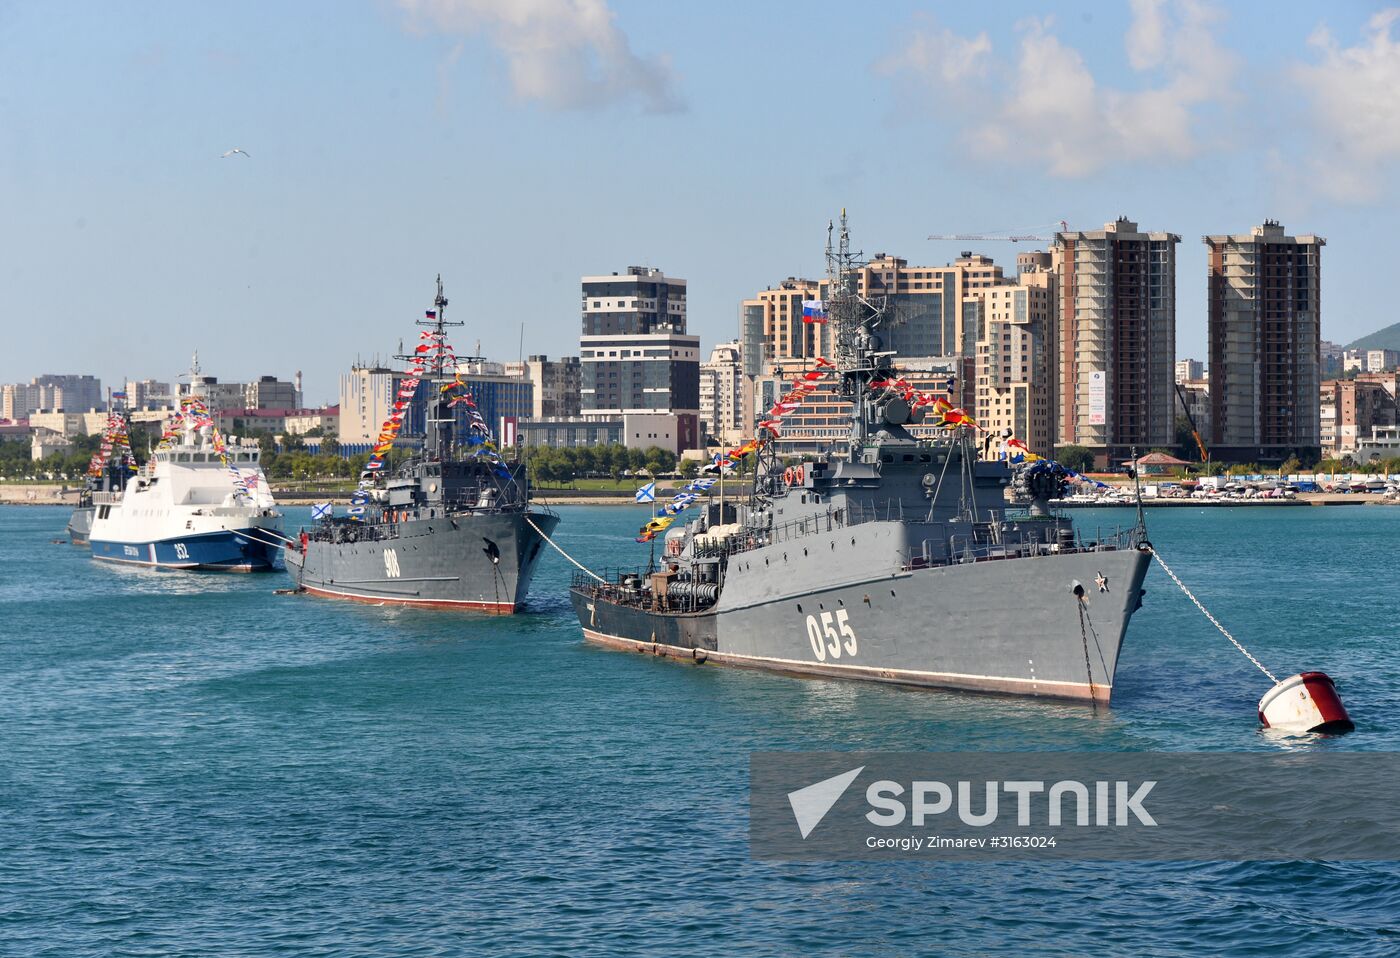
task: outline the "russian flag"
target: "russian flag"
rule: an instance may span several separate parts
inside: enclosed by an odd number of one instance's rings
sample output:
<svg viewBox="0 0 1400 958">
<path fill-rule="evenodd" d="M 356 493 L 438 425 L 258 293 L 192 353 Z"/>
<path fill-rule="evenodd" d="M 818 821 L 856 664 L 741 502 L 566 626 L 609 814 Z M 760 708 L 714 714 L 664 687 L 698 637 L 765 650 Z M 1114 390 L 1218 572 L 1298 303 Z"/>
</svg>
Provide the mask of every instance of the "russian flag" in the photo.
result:
<svg viewBox="0 0 1400 958">
<path fill-rule="evenodd" d="M 802 304 L 803 310 L 803 322 L 810 324 L 818 323 L 823 324 L 827 322 L 827 316 L 824 301 L 820 300 L 804 300 Z"/>
</svg>

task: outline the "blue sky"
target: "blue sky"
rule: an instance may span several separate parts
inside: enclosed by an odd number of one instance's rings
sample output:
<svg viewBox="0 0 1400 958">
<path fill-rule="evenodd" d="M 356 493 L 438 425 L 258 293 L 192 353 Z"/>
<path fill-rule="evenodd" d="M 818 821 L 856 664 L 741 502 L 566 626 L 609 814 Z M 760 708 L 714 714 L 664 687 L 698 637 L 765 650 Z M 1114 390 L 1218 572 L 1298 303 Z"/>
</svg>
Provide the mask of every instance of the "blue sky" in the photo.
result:
<svg viewBox="0 0 1400 958">
<path fill-rule="evenodd" d="M 1324 237 L 1323 336 L 1344 342 L 1399 320 L 1390 286 L 1400 149 L 1400 51 L 1398 15 L 1378 4 L 915 4 L 685 4 L 584 0 L 386 0 L 368 3 L 109 4 L 35 3 L 0 7 L 0 383 L 56 371 L 173 379 L 198 347 L 206 371 L 227 380 L 305 370 L 309 401 L 334 400 L 338 375 L 356 358 L 388 353 L 430 300 L 434 274 L 443 273 L 462 354 L 479 338 L 487 356 L 514 359 L 524 323 L 526 352 L 577 352 L 578 276 L 650 264 L 690 280 L 690 325 L 706 345 L 735 336 L 739 300 L 790 274 L 819 272 L 826 220 L 847 206 L 858 246 L 924 263 L 947 263 L 965 243 L 927 242 L 928 233 L 1099 225 L 1121 214 L 1178 234 L 1178 355 L 1205 354 L 1205 233 L 1244 231 L 1268 217 Z M 1005 263 L 1021 248 L 1003 243 L 978 248 Z M 253 154 L 220 159 L 233 146 Z"/>
</svg>

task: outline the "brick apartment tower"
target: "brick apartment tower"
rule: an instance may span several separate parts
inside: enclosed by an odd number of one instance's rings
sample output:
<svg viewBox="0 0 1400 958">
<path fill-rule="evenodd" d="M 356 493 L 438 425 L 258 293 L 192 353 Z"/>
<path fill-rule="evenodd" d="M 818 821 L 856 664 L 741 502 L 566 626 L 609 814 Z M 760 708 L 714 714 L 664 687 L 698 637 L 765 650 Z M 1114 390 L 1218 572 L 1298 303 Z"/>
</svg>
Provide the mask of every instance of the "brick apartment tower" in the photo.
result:
<svg viewBox="0 0 1400 958">
<path fill-rule="evenodd" d="M 1054 248 L 1059 304 L 1057 349 L 1058 445 L 1082 445 L 1094 451 L 1096 466 L 1116 468 L 1136 448 L 1140 456 L 1153 448 L 1174 445 L 1175 252 L 1181 236 L 1164 232 L 1140 232 L 1136 223 L 1121 218 L 1100 230 L 1058 232 Z"/>
<path fill-rule="evenodd" d="M 1314 459 L 1320 451 L 1320 251 L 1326 240 L 1313 235 L 1288 236 L 1278 222 L 1268 221 L 1246 234 L 1203 236 L 1209 251 L 1209 375 L 1212 416 L 1211 451 L 1213 458 L 1229 461 L 1279 462 L 1293 455 Z"/>
</svg>

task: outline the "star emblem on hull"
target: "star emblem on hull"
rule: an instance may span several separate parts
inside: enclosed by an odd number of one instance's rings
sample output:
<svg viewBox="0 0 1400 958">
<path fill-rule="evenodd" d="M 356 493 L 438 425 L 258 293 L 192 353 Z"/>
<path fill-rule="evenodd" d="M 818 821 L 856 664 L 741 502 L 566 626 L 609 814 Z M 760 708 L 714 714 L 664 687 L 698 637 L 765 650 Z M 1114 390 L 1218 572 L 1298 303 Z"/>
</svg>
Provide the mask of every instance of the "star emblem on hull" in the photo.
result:
<svg viewBox="0 0 1400 958">
<path fill-rule="evenodd" d="M 1096 575 L 1095 581 L 1100 592 L 1105 593 L 1109 592 L 1108 579 L 1100 570 Z"/>
</svg>

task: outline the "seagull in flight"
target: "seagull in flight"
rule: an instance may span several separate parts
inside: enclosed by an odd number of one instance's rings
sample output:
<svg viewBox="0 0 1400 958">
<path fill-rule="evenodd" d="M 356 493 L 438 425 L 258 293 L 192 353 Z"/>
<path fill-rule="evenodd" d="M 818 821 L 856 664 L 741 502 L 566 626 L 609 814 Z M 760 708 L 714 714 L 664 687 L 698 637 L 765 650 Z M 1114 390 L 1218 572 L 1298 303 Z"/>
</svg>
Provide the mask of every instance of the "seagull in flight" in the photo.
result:
<svg viewBox="0 0 1400 958">
<path fill-rule="evenodd" d="M 240 154 L 251 159 L 251 155 L 241 148 L 235 148 L 221 154 L 221 158 L 227 158 L 236 154 Z"/>
</svg>

